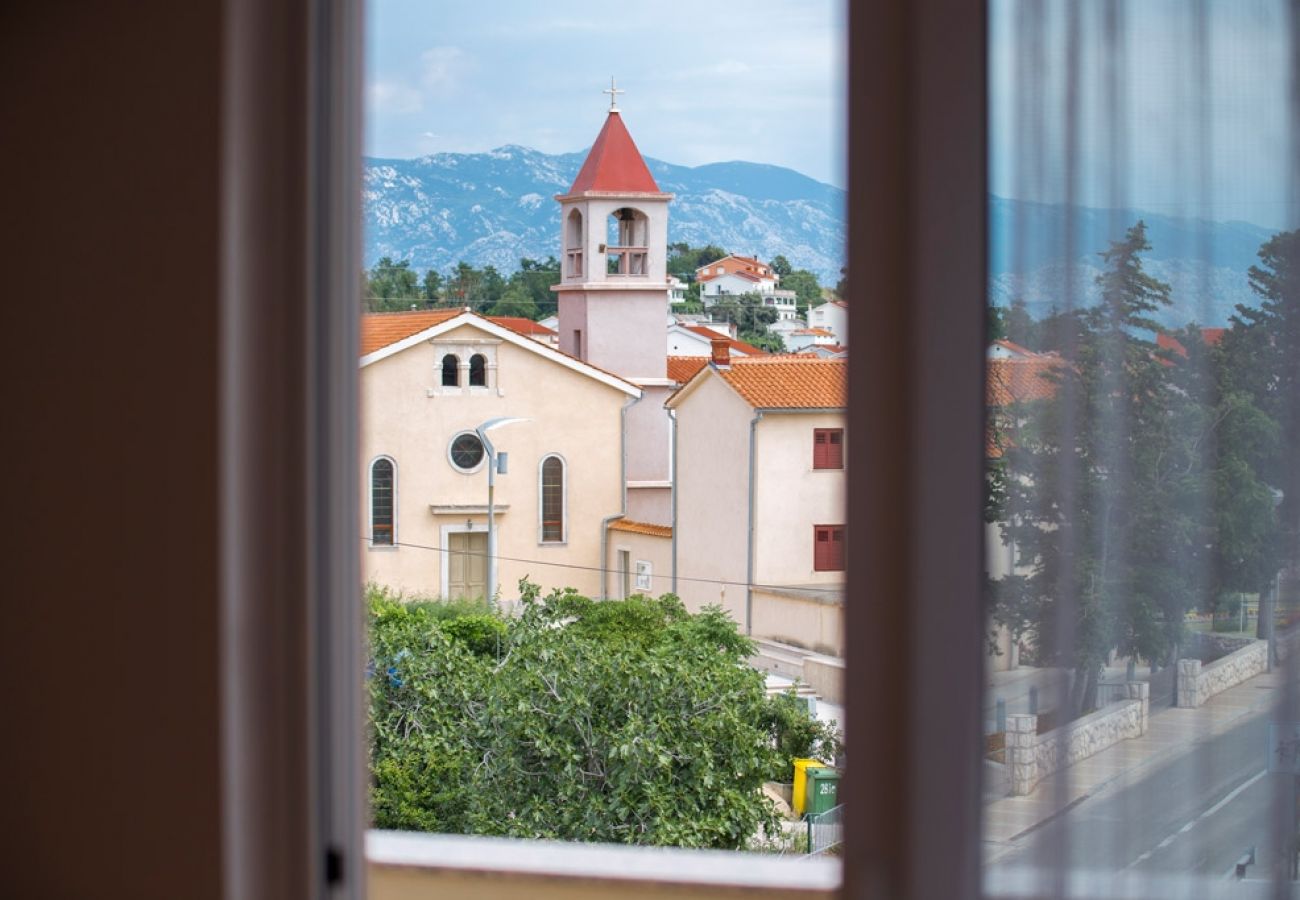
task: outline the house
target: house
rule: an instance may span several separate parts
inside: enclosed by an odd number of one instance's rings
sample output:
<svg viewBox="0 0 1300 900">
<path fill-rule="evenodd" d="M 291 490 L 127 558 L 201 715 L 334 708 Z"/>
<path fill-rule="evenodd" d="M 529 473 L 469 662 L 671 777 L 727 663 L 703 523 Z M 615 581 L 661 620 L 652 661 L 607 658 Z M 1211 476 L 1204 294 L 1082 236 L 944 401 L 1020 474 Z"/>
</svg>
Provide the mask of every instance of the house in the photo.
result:
<svg viewBox="0 0 1300 900">
<path fill-rule="evenodd" d="M 706 308 L 712 307 L 721 297 L 729 295 L 759 294 L 764 304 L 777 310 L 779 321 L 797 317 L 797 297 L 794 291 L 778 289 L 779 276 L 766 264 L 755 258 L 736 255 L 730 255 L 696 269 L 695 280 L 700 286 L 701 300 Z"/>
<path fill-rule="evenodd" d="M 830 332 L 834 337 L 834 343 L 847 345 L 848 327 L 848 304 L 841 300 L 833 300 L 811 307 L 808 311 L 808 324 L 810 328 L 823 329 Z"/>
<path fill-rule="evenodd" d="M 668 355 L 709 358 L 712 352 L 712 341 L 719 337 L 725 338 L 733 355 L 742 357 L 764 355 L 765 351 L 735 338 L 735 327 L 729 323 L 710 323 L 686 324 L 674 322 L 668 326 L 666 351 Z"/>
<path fill-rule="evenodd" d="M 670 308 L 675 305 L 681 304 L 686 302 L 686 293 L 687 285 L 674 275 L 668 275 L 668 302 Z"/>
<path fill-rule="evenodd" d="M 846 361 L 787 356 L 731 357 L 726 340 L 716 340 L 712 357 L 667 403 L 675 418 L 675 468 L 678 493 L 674 533 L 678 593 L 691 610 L 718 603 L 750 634 L 838 656 L 843 654 L 842 602 L 846 564 L 844 534 Z"/>
<path fill-rule="evenodd" d="M 368 314 L 362 319 L 360 369 L 363 578 L 397 590 L 444 597 L 513 596 L 521 576 L 547 587 L 571 586 L 597 596 L 604 520 L 622 512 L 623 409 L 643 396 L 640 389 L 626 380 L 467 309 Z M 495 584 L 488 584 L 488 454 L 474 428 L 498 416 L 524 419 L 487 435 L 497 452 L 507 454 L 508 466 L 496 476 L 494 502 L 500 560 Z"/>
<path fill-rule="evenodd" d="M 839 342 L 834 332 L 826 328 L 809 326 L 805 328 L 800 328 L 789 331 L 783 338 L 787 351 L 798 352 L 810 347 L 819 345 L 823 346 L 838 345 Z"/>
</svg>

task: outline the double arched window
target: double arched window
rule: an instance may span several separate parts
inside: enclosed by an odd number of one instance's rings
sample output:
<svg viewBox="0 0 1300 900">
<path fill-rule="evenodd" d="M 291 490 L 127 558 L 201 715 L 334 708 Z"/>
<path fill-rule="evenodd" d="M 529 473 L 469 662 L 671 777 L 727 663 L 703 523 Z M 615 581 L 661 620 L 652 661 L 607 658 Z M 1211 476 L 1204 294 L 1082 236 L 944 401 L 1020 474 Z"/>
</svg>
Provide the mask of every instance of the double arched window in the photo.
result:
<svg viewBox="0 0 1300 900">
<path fill-rule="evenodd" d="M 564 460 L 560 456 L 552 454 L 542 459 L 539 475 L 539 489 L 540 543 L 561 543 L 565 541 L 566 533 L 566 468 Z"/>
<path fill-rule="evenodd" d="M 389 457 L 379 457 L 372 462 L 370 469 L 370 508 L 371 546 L 395 546 L 395 464 Z"/>
</svg>

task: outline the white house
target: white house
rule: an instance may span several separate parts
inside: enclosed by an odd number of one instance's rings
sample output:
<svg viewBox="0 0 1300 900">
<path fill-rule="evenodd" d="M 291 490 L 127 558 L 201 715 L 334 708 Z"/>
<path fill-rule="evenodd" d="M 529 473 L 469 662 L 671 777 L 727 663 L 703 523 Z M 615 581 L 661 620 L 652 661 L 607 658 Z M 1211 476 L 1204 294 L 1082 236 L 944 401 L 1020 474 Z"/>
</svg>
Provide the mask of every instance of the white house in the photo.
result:
<svg viewBox="0 0 1300 900">
<path fill-rule="evenodd" d="M 830 332 L 834 339 L 830 342 L 847 346 L 848 325 L 847 321 L 848 311 L 848 306 L 844 301 L 834 300 L 809 308 L 808 313 L 808 324 L 810 328 L 819 328 Z"/>
<path fill-rule="evenodd" d="M 681 304 L 686 302 L 686 291 L 687 285 L 674 275 L 668 275 L 668 302 L 670 308 L 675 305 Z"/>
<path fill-rule="evenodd" d="M 731 255 L 696 269 L 696 280 L 700 285 L 701 300 L 707 309 L 715 304 L 719 298 L 728 295 L 759 294 L 766 306 L 775 308 L 780 319 L 794 319 L 797 314 L 797 297 L 795 292 L 779 289 L 779 276 L 766 264 L 755 258 Z"/>
<path fill-rule="evenodd" d="M 799 352 L 809 347 L 839 345 L 836 335 L 827 328 L 811 326 L 792 330 L 783 336 L 787 350 L 791 352 Z"/>
<path fill-rule="evenodd" d="M 677 591 L 691 610 L 718 603 L 752 636 L 780 641 L 837 656 L 843 656 L 842 604 L 846 561 L 844 550 L 846 415 L 846 361 L 782 356 L 731 358 L 725 341 L 718 339 L 713 358 L 667 401 L 676 421 L 677 506 L 674 533 L 678 574 Z"/>
<path fill-rule="evenodd" d="M 710 323 L 688 324 L 674 322 L 668 326 L 666 353 L 671 356 L 689 356 L 707 358 L 711 355 L 713 340 L 720 337 L 726 339 L 732 354 L 741 357 L 757 356 L 764 355 L 764 351 L 734 337 L 734 327 L 728 323 Z"/>
</svg>

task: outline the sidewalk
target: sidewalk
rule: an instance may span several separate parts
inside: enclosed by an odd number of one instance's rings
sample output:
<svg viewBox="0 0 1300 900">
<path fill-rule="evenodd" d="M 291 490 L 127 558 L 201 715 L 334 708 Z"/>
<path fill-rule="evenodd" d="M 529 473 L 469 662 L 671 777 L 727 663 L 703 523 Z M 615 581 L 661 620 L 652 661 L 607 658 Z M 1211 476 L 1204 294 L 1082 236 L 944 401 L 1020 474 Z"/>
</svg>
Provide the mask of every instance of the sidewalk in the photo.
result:
<svg viewBox="0 0 1300 900">
<path fill-rule="evenodd" d="M 985 801 L 982 830 L 985 863 L 991 862 L 1012 849 L 1017 838 L 1071 806 L 1157 761 L 1166 761 L 1193 750 L 1197 741 L 1225 731 L 1243 717 L 1263 712 L 1275 701 L 1275 688 L 1281 683 L 1281 672 L 1276 670 L 1252 678 L 1215 696 L 1198 709 L 1179 709 L 1166 706 L 1152 709 L 1147 733 L 1142 737 L 1123 741 L 1064 770 L 1062 774 L 1065 790 L 1059 792 L 1057 777 L 1049 777 L 1027 797 L 1002 797 Z"/>
</svg>

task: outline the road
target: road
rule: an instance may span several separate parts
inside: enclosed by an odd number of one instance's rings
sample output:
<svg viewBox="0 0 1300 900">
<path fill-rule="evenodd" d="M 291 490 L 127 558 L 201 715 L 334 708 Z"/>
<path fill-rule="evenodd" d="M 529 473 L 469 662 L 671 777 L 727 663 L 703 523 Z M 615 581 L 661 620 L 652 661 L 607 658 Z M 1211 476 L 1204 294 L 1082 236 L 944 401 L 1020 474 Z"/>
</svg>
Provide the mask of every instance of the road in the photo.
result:
<svg viewBox="0 0 1300 900">
<path fill-rule="evenodd" d="M 1152 763 L 1138 770 L 1127 782 L 1109 785 L 1018 839 L 1018 846 L 989 867 L 991 877 L 1038 867 L 1048 860 L 1065 859 L 1067 868 L 1109 878 L 1121 872 L 1121 878 L 1158 881 L 1166 876 L 1195 876 L 1208 882 L 1220 882 L 1233 871 L 1236 861 L 1252 846 L 1257 848 L 1257 864 L 1248 871 L 1255 877 L 1265 877 L 1276 854 L 1268 839 L 1275 801 L 1291 797 L 1291 777 L 1266 774 L 1267 715 L 1245 716 L 1236 727 L 1203 741 L 1164 763 Z"/>
</svg>

